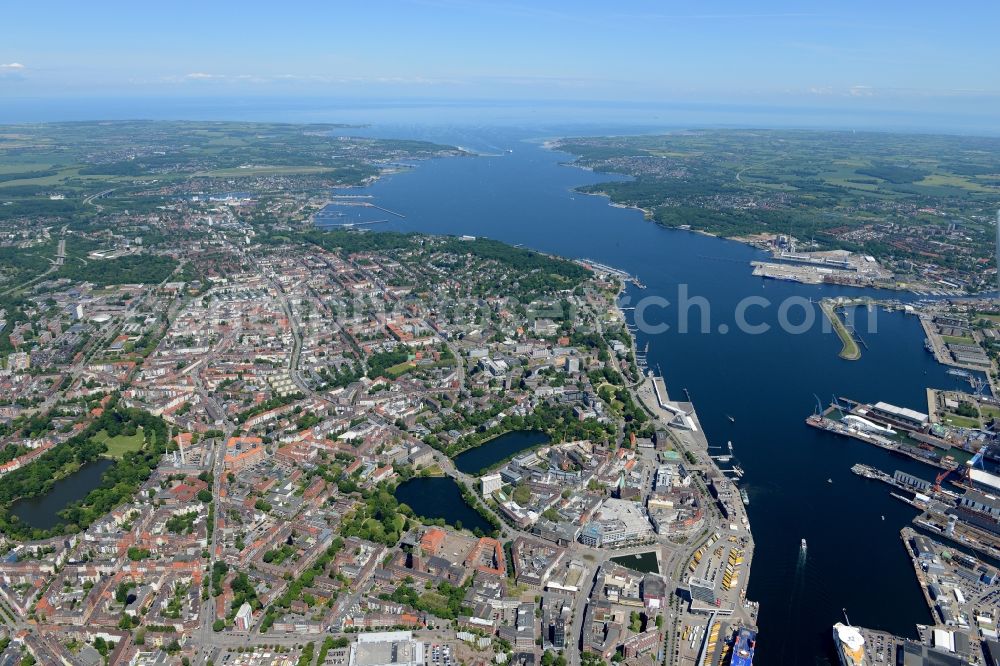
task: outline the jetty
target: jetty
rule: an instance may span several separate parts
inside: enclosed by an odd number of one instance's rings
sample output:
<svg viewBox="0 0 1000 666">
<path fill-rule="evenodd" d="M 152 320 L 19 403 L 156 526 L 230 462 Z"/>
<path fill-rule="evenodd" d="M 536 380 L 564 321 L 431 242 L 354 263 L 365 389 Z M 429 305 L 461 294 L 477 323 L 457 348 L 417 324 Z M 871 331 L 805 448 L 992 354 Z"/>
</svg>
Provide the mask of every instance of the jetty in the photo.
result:
<svg viewBox="0 0 1000 666">
<path fill-rule="evenodd" d="M 643 290 L 646 286 L 641 282 L 637 276 L 634 276 L 623 270 L 598 262 L 585 258 L 572 260 L 579 265 L 589 269 L 610 274 L 620 278 L 626 283 L 630 283 Z"/>
<path fill-rule="evenodd" d="M 861 349 L 857 335 L 852 326 L 850 327 L 839 317 L 838 310 L 847 306 L 831 299 L 822 299 L 820 303 L 821 310 L 831 324 L 841 341 L 842 347 L 838 357 L 847 360 L 859 360 L 861 356 Z"/>
</svg>

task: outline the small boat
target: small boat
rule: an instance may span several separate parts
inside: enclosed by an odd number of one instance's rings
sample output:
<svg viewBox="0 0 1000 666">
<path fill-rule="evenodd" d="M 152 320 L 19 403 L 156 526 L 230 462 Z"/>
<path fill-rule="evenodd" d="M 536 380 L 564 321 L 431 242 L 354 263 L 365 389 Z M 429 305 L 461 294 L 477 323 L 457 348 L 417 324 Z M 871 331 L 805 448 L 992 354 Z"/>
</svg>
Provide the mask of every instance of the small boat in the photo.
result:
<svg viewBox="0 0 1000 666">
<path fill-rule="evenodd" d="M 807 543 L 805 538 L 802 538 L 801 541 L 800 546 L 800 550 L 804 552 L 807 550 Z"/>
<path fill-rule="evenodd" d="M 828 478 L 827 481 L 830 485 L 831 484 L 833 483 L 832 478 Z"/>
<path fill-rule="evenodd" d="M 745 506 L 750 506 L 750 501 L 746 489 L 741 488 L 740 491 L 741 500 Z"/>
<path fill-rule="evenodd" d="M 885 519 L 885 516 L 883 515 L 882 514 L 881 518 L 884 522 Z"/>
<path fill-rule="evenodd" d="M 735 422 L 735 418 L 734 417 L 730 415 L 726 415 L 730 422 Z"/>
</svg>

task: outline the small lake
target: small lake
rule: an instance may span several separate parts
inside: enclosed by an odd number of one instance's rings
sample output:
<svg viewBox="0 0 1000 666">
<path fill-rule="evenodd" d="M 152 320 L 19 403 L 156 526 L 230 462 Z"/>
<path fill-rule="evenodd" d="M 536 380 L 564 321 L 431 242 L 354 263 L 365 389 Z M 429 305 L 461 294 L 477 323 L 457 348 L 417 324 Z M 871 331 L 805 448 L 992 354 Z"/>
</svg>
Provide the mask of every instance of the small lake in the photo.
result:
<svg viewBox="0 0 1000 666">
<path fill-rule="evenodd" d="M 523 451 L 548 443 L 551 439 L 545 432 L 531 430 L 509 432 L 487 441 L 481 445 L 463 452 L 454 458 L 455 467 L 461 472 L 471 475 L 477 475 Z"/>
<path fill-rule="evenodd" d="M 101 458 L 83 466 L 78 470 L 66 477 L 55 482 L 50 491 L 41 496 L 17 500 L 11 506 L 11 513 L 24 523 L 34 528 L 43 529 L 50 529 L 62 521 L 57 513 L 67 506 L 84 498 L 95 488 L 99 486 L 103 475 L 116 461 L 111 459 Z"/>
<path fill-rule="evenodd" d="M 463 500 L 457 483 L 451 477 L 414 477 L 398 486 L 394 494 L 398 501 L 407 505 L 419 516 L 431 519 L 443 518 L 450 525 L 472 530 L 478 527 L 485 533 L 491 532 L 493 528 L 483 517 Z"/>
<path fill-rule="evenodd" d="M 656 553 L 652 551 L 644 553 L 611 558 L 612 562 L 633 570 L 645 573 L 660 573 Z"/>
</svg>

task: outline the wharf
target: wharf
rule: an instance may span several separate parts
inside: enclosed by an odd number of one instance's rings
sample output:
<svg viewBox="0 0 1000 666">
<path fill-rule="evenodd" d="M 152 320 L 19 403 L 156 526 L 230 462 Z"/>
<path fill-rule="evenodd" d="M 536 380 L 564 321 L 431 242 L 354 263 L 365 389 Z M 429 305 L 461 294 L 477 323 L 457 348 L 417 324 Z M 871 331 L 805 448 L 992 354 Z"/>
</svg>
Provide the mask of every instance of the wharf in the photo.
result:
<svg viewBox="0 0 1000 666">
<path fill-rule="evenodd" d="M 936 454 L 914 446 L 904 444 L 885 437 L 849 427 L 833 419 L 826 417 L 834 408 L 830 408 L 821 415 L 813 414 L 805 420 L 806 424 L 815 428 L 843 436 L 850 437 L 900 455 L 903 455 L 918 461 L 940 469 L 954 469 L 954 466 L 945 465 L 940 458 L 931 457 Z"/>
<path fill-rule="evenodd" d="M 735 482 L 726 476 L 711 455 L 710 445 L 688 394 L 688 402 L 670 400 L 663 377 L 650 372 L 629 389 L 634 398 L 648 413 L 665 426 L 671 447 L 685 458 L 688 470 L 702 474 L 707 484 L 710 480 L 721 491 L 714 497 L 717 511 L 706 511 L 705 537 L 695 539 L 679 548 L 667 566 L 670 571 L 661 570 L 671 585 L 683 585 L 694 562 L 697 573 L 712 579 L 720 605 L 704 609 L 695 608 L 693 604 L 674 619 L 663 649 L 681 652 L 680 656 L 667 660 L 671 663 L 702 663 L 714 666 L 728 656 L 724 648 L 726 641 L 719 641 L 723 623 L 721 616 L 727 616 L 726 622 L 755 627 L 760 605 L 746 598 L 755 546 L 748 515 Z M 702 562 L 696 562 L 697 543 L 703 545 L 710 541 L 714 541 L 718 550 L 730 552 L 728 558 L 718 555 L 718 566 L 713 570 L 707 569 L 716 551 Z M 687 630 L 693 626 L 705 632 L 704 640 L 696 651 L 694 637 L 688 640 Z M 725 561 L 735 570 L 742 569 L 742 575 L 727 574 Z M 630 331 L 633 350 L 635 346 L 634 333 Z"/>
<path fill-rule="evenodd" d="M 645 285 L 641 282 L 637 276 L 634 276 L 623 270 L 598 262 L 585 258 L 572 260 L 578 264 L 586 268 L 597 271 L 608 273 L 618 277 L 625 281 L 633 284 L 640 289 L 644 289 Z"/>
<path fill-rule="evenodd" d="M 936 500 L 945 504 L 952 503 L 958 498 L 957 494 L 945 489 L 935 490 L 931 482 L 904 474 L 904 478 L 910 479 L 912 483 L 907 483 L 896 476 L 902 473 L 898 471 L 892 475 L 870 466 L 859 463 L 851 466 L 851 471 L 857 475 L 868 479 L 880 481 L 899 490 L 915 494 L 915 498 L 910 498 L 894 495 L 894 496 L 923 510 L 927 504 L 927 500 Z"/>
<path fill-rule="evenodd" d="M 824 280 L 824 274 L 813 267 L 790 265 L 759 261 L 750 262 L 753 267 L 752 276 L 809 284 L 821 284 Z"/>
<path fill-rule="evenodd" d="M 661 376 L 651 375 L 650 380 L 658 409 L 659 416 L 669 424 L 673 426 L 696 432 L 700 429 L 692 404 L 688 403 L 672 401 L 669 398 L 664 380 Z"/>
<path fill-rule="evenodd" d="M 861 356 L 861 346 L 865 344 L 853 327 L 841 320 L 838 310 L 843 308 L 862 304 L 850 302 L 846 305 L 832 299 L 823 299 L 820 303 L 821 310 L 842 342 L 842 349 L 838 356 L 845 360 L 859 360 Z"/>
<path fill-rule="evenodd" d="M 931 628 L 918 625 L 923 645 L 928 645 L 933 634 L 933 643 L 938 645 L 938 636 L 964 628 L 970 646 L 963 651 L 970 655 L 979 655 L 981 651 L 979 630 L 968 631 L 969 625 L 992 630 L 996 604 L 992 582 L 999 575 L 996 568 L 962 552 L 956 551 L 919 533 L 911 528 L 904 527 L 900 534 L 922 592 L 935 623 Z"/>
<path fill-rule="evenodd" d="M 685 556 L 668 575 L 680 585 L 691 572 L 692 562 L 698 575 L 707 575 L 707 567 L 713 556 L 706 557 L 699 563 L 695 561 L 695 553 L 710 543 L 725 550 L 737 547 L 741 550 L 739 569 L 743 572 L 729 589 L 723 586 L 724 559 L 716 558 L 719 565 L 712 578 L 718 586 L 717 593 L 729 622 L 739 622 L 752 626 L 756 624 L 758 605 L 746 598 L 754 552 L 754 543 L 747 509 L 741 501 L 735 482 L 724 475 L 711 455 L 709 443 L 691 402 L 679 402 L 664 400 L 662 407 L 658 398 L 666 396 L 661 377 L 648 377 L 635 390 L 637 398 L 648 411 L 669 426 L 669 436 L 676 449 L 688 458 L 688 469 L 701 471 L 706 480 L 712 479 L 722 491 L 716 499 L 720 514 L 704 539 L 693 541 L 685 551 Z M 694 607 L 681 623 L 702 624 L 705 613 L 720 612 L 718 607 L 700 609 Z M 711 639 L 698 652 L 701 657 L 722 656 Z M 677 413 L 682 414 L 689 425 L 682 425 L 677 422 Z M 704 628 L 707 632 L 714 623 L 710 622 Z"/>
<path fill-rule="evenodd" d="M 988 532 L 961 520 L 956 521 L 953 529 L 949 529 L 949 516 L 929 508 L 913 519 L 913 524 L 958 545 L 963 546 L 1000 562 L 1000 538 Z"/>
</svg>

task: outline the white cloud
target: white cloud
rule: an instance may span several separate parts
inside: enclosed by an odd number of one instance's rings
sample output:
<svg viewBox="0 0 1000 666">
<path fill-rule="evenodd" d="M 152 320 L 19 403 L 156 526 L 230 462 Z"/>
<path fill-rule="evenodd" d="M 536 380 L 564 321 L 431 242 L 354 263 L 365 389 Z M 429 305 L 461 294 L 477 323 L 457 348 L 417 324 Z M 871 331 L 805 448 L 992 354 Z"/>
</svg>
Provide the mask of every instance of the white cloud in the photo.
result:
<svg viewBox="0 0 1000 666">
<path fill-rule="evenodd" d="M 21 70 L 25 69 L 25 65 L 22 64 L 22 63 L 16 62 L 5 64 L 0 64 L 0 70 Z"/>
<path fill-rule="evenodd" d="M 193 72 L 193 73 L 186 74 L 184 78 L 192 80 L 198 80 L 215 79 L 224 78 L 224 75 L 219 75 L 202 72 Z"/>
</svg>

